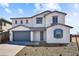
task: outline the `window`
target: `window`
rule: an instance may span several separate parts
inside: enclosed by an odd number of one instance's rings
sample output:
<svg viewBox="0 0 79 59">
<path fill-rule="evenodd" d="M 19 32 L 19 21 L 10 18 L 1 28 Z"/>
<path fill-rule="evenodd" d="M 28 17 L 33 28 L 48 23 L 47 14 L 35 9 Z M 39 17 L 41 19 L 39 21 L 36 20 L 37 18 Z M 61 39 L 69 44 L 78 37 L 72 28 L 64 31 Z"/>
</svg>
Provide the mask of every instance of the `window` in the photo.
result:
<svg viewBox="0 0 79 59">
<path fill-rule="evenodd" d="M 54 30 L 54 37 L 57 38 L 62 38 L 63 36 L 63 30 L 61 29 L 58 29 Z"/>
<path fill-rule="evenodd" d="M 17 24 L 17 21 L 15 21 L 15 24 Z"/>
<path fill-rule="evenodd" d="M 57 24 L 58 22 L 58 16 L 53 16 L 53 24 Z"/>
<path fill-rule="evenodd" d="M 37 19 L 36 17 L 36 23 L 38 24 L 42 24 L 42 17 L 38 17 Z"/>
<path fill-rule="evenodd" d="M 28 24 L 28 20 L 26 20 L 26 24 Z"/>
<path fill-rule="evenodd" d="M 22 25 L 23 23 L 22 19 L 21 21 L 20 21 Z"/>
</svg>

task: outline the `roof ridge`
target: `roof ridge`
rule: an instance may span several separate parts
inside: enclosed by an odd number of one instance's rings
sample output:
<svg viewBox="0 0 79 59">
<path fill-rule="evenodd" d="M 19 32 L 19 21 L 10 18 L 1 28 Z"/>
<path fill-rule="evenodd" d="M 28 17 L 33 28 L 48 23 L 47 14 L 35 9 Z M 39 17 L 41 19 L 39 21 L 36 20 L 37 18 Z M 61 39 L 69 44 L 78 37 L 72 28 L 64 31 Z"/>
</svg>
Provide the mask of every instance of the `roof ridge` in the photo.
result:
<svg viewBox="0 0 79 59">
<path fill-rule="evenodd" d="M 24 17 L 12 18 L 9 19 L 24 19 L 31 18 L 37 16 L 46 12 L 50 12 L 49 13 L 44 15 L 45 16 L 49 14 L 54 12 L 58 12 L 66 15 L 66 13 L 60 11 L 54 10 L 55 11 L 47 10 L 42 12 L 29 17 Z"/>
<path fill-rule="evenodd" d="M 12 18 L 9 19 L 20 19 L 27 18 L 31 18 L 44 13 L 47 12 L 53 12 L 49 10 L 45 10 L 47 11 L 44 11 L 40 13 L 34 15 L 30 17 L 24 17 Z"/>
</svg>

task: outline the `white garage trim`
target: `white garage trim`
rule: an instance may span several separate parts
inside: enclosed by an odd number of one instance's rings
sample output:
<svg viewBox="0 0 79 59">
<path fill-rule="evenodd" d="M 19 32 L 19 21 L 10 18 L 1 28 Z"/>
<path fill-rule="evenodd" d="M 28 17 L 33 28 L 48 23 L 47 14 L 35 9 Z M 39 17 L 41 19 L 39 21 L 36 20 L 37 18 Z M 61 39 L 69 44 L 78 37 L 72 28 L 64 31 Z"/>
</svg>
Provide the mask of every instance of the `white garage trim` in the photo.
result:
<svg viewBox="0 0 79 59">
<path fill-rule="evenodd" d="M 33 41 L 33 31 L 31 31 L 31 41 Z"/>
</svg>

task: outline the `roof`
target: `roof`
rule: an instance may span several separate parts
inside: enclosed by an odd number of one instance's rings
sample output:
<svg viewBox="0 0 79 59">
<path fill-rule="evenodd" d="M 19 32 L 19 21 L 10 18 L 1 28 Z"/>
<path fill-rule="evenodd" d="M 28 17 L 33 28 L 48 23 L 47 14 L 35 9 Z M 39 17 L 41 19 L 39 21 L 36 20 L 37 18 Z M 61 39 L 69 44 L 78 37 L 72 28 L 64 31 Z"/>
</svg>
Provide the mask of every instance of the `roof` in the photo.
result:
<svg viewBox="0 0 79 59">
<path fill-rule="evenodd" d="M 53 25 L 55 24 L 53 24 L 47 27 L 30 27 L 23 25 L 18 25 L 9 29 L 10 30 L 17 27 L 22 26 L 28 28 L 32 30 L 46 30 L 46 28 L 49 28 L 56 25 L 60 25 L 65 26 L 70 28 L 74 28 L 73 27 L 66 25 L 58 23 L 58 24 Z"/>
<path fill-rule="evenodd" d="M 60 25 L 65 26 L 70 28 L 74 28 L 73 27 L 68 25 L 57 23 L 59 24 L 52 24 L 46 28 L 49 28 L 53 26 Z"/>
<path fill-rule="evenodd" d="M 0 18 L 0 21 L 6 22 L 10 24 L 13 24 L 11 22 L 2 18 Z"/>
<path fill-rule="evenodd" d="M 30 17 L 24 17 L 12 18 L 9 19 L 27 19 L 32 18 L 41 14 L 46 13 L 46 12 L 51 13 L 51 11 L 47 10 L 43 12 L 42 12 Z"/>
<path fill-rule="evenodd" d="M 41 30 L 39 31 L 43 30 L 46 30 L 46 27 L 31 27 L 31 30 L 36 31 L 37 30 Z"/>
<path fill-rule="evenodd" d="M 56 12 L 61 13 L 65 15 L 66 15 L 66 13 L 58 11 L 54 10 L 56 11 L 45 10 L 47 11 L 42 12 L 30 17 L 24 17 L 12 18 L 9 19 L 27 19 L 32 18 L 41 14 L 48 12 L 49 13 L 45 14 L 45 16 L 52 13 Z"/>
<path fill-rule="evenodd" d="M 17 18 L 9 18 L 12 19 L 28 19 L 32 17 L 19 17 Z"/>
<path fill-rule="evenodd" d="M 57 10 L 53 11 L 52 12 L 45 15 L 45 16 L 50 14 L 56 12 L 66 15 L 68 14 L 60 11 L 55 11 Z"/>
<path fill-rule="evenodd" d="M 56 12 L 61 13 L 65 15 L 67 15 L 67 13 L 55 10 L 56 11 L 51 12 L 53 13 Z"/>
<path fill-rule="evenodd" d="M 34 17 L 42 14 L 48 12 L 47 14 L 53 12 L 49 10 L 47 10 L 45 11 L 40 13 L 33 16 L 31 17 Z"/>
<path fill-rule="evenodd" d="M 23 25 L 18 25 L 14 27 L 13 27 L 7 30 L 10 30 L 20 26 L 26 27 L 27 29 L 27 27 L 30 28 L 30 27 Z"/>
</svg>

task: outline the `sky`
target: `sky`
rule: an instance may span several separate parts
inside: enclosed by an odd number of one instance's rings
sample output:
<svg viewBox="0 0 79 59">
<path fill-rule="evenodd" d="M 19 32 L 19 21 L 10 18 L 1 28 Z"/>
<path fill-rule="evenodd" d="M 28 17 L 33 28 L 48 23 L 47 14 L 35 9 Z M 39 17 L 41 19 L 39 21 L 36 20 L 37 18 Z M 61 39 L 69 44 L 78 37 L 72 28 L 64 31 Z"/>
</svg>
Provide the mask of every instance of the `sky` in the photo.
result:
<svg viewBox="0 0 79 59">
<path fill-rule="evenodd" d="M 11 21 L 10 18 L 17 17 L 27 17 L 32 16 L 38 13 L 42 12 L 46 10 L 52 10 L 50 11 L 56 10 L 61 11 L 67 13 L 66 17 L 65 18 L 65 24 L 69 25 L 75 28 L 71 29 L 71 33 L 74 34 L 79 34 L 79 4 L 77 3 L 0 3 L 0 18 L 3 18 L 7 20 Z"/>
</svg>

